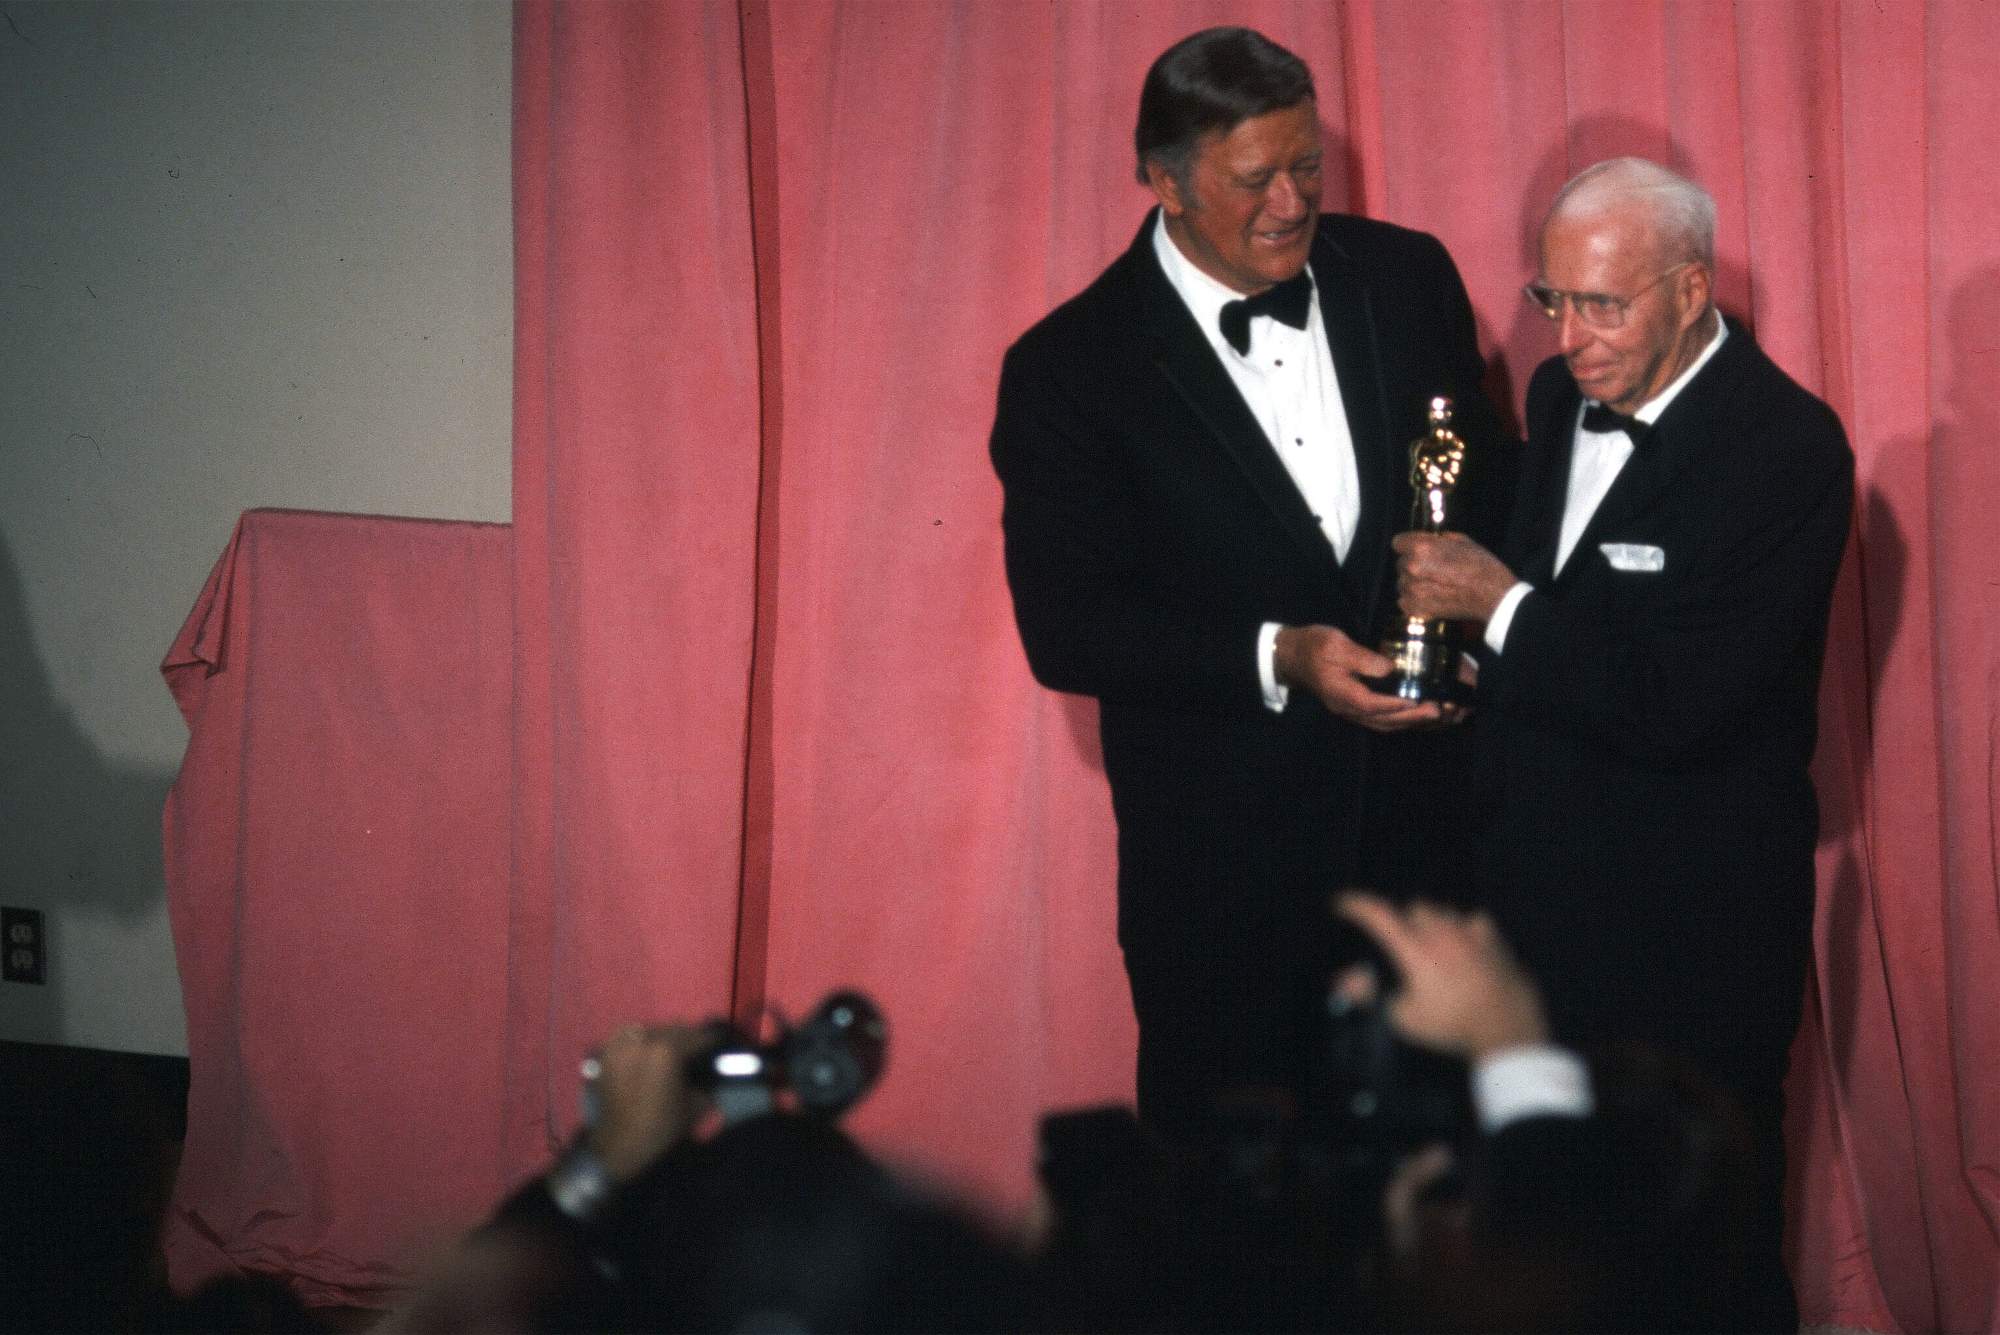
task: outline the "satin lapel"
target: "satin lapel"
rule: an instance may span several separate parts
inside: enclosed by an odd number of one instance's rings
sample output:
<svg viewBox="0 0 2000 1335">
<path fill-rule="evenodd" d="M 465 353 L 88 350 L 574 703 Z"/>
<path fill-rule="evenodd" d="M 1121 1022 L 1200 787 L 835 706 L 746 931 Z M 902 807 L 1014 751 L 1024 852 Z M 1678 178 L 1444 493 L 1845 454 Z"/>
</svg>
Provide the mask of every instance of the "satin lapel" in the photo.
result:
<svg viewBox="0 0 2000 1335">
<path fill-rule="evenodd" d="M 1746 363 L 1745 352 L 1754 346 L 1742 328 L 1732 325 L 1729 338 L 1705 367 L 1677 395 L 1654 426 L 1646 448 L 1634 452 L 1587 525 L 1565 569 L 1566 574 L 1583 564 L 1579 558 L 1588 549 L 1593 549 L 1604 534 L 1647 510 L 1716 436 L 1711 420 L 1717 406 L 1729 400 L 1731 387 Z"/>
<path fill-rule="evenodd" d="M 1517 577 L 1544 587 L 1554 579 L 1553 567 L 1566 500 L 1574 446 L 1574 424 L 1581 397 L 1571 384 L 1552 398 L 1540 421 L 1529 423 L 1530 439 L 1537 445 L 1530 466 L 1533 471 L 1523 480 L 1521 505 L 1510 530 L 1507 544 L 1509 557 L 1517 561 Z"/>
<path fill-rule="evenodd" d="M 1360 492 L 1360 516 L 1343 573 L 1362 610 L 1364 625 L 1375 626 L 1390 536 L 1406 525 L 1407 514 L 1398 514 L 1398 500 L 1406 495 L 1407 445 L 1391 440 L 1384 377 L 1371 293 L 1366 281 L 1346 254 L 1330 242 L 1316 243 L 1311 261 L 1321 309 L 1354 451 Z"/>
<path fill-rule="evenodd" d="M 1142 228 L 1143 256 L 1135 255 L 1141 310 L 1139 327 L 1153 336 L 1155 365 L 1206 429 L 1206 436 L 1229 457 L 1303 555 L 1326 570 L 1330 578 L 1339 570 L 1330 546 L 1298 490 L 1229 375 L 1151 253 L 1150 231 Z"/>
</svg>

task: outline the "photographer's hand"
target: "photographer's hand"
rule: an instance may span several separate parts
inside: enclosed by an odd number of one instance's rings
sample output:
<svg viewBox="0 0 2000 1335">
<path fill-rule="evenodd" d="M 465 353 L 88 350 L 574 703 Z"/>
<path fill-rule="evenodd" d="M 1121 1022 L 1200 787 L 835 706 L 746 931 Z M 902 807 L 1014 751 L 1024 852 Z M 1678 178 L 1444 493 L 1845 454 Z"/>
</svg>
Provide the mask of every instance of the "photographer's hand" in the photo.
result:
<svg viewBox="0 0 2000 1335">
<path fill-rule="evenodd" d="M 595 1056 L 599 1067 L 595 1082 L 599 1109 L 596 1122 L 586 1134 L 586 1141 L 614 1183 L 629 1182 L 690 1133 L 711 1104 L 705 1094 L 688 1086 L 684 1074 L 689 1059 L 713 1041 L 703 1030 L 679 1025 L 628 1025 L 614 1032 Z"/>
<path fill-rule="evenodd" d="M 1422 901 L 1401 909 L 1376 895 L 1351 890 L 1337 897 L 1336 910 L 1379 943 L 1402 976 L 1402 988 L 1391 998 L 1386 1017 L 1401 1036 L 1411 1043 L 1478 1061 L 1507 1048 L 1548 1042 L 1549 1033 L 1538 988 L 1513 956 L 1490 919 L 1482 913 L 1467 915 Z M 1354 983 L 1343 977 L 1335 986 L 1351 991 Z"/>
</svg>

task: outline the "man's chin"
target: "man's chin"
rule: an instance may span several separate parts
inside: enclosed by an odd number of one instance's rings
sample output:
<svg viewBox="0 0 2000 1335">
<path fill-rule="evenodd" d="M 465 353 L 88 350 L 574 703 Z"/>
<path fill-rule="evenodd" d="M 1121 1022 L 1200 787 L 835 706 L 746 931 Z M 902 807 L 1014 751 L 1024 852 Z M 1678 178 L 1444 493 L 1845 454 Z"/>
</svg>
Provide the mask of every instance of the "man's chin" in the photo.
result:
<svg viewBox="0 0 2000 1335">
<path fill-rule="evenodd" d="M 1295 277 L 1304 270 L 1310 255 L 1309 246 L 1301 245 L 1281 251 L 1274 249 L 1267 257 L 1263 257 L 1258 267 L 1260 275 L 1270 286 L 1285 282 Z"/>
<path fill-rule="evenodd" d="M 1289 274 L 1301 270 L 1309 257 L 1312 232 L 1308 226 L 1278 239 L 1259 238 L 1261 248 L 1274 265 L 1289 266 Z"/>
<path fill-rule="evenodd" d="M 1571 373 L 1579 391 L 1586 398 L 1611 406 L 1614 397 L 1618 396 L 1620 388 L 1616 382 L 1608 378 L 1580 375 L 1572 368 Z"/>
</svg>

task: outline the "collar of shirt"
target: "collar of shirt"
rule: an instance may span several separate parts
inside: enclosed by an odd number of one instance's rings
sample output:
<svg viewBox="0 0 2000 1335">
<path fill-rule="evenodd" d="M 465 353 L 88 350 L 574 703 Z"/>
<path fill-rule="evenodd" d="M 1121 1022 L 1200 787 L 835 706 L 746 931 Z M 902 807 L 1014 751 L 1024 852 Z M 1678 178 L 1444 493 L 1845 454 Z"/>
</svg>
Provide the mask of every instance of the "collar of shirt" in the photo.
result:
<svg viewBox="0 0 2000 1335">
<path fill-rule="evenodd" d="M 1156 215 L 1153 239 L 1155 253 L 1170 284 L 1180 296 L 1213 348 L 1226 361 L 1245 361 L 1221 334 L 1220 311 L 1227 302 L 1243 299 L 1246 294 L 1233 290 L 1200 270 L 1182 253 L 1165 228 L 1165 215 L 1163 210 Z M 1259 315 L 1252 320 L 1251 349 L 1257 348 L 1257 339 L 1274 323 L 1270 317 Z M 1308 315 L 1308 331 L 1319 317 L 1317 286 L 1309 264 L 1305 271 L 1313 286 L 1313 296 Z"/>
</svg>

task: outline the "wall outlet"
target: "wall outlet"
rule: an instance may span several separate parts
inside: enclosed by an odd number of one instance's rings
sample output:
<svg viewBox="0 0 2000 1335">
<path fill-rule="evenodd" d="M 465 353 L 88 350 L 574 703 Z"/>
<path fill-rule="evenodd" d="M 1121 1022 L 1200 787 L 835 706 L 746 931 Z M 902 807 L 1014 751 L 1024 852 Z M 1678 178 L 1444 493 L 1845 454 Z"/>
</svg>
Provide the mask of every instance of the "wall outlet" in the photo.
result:
<svg viewBox="0 0 2000 1335">
<path fill-rule="evenodd" d="M 43 985 L 46 980 L 46 938 L 43 911 L 23 908 L 5 907 L 0 909 L 0 954 L 4 981 Z"/>
</svg>

